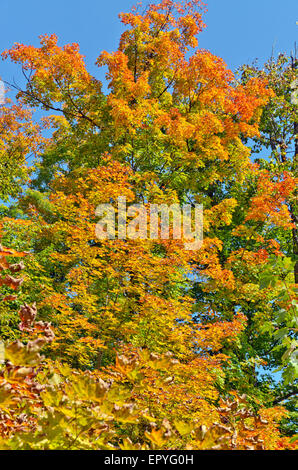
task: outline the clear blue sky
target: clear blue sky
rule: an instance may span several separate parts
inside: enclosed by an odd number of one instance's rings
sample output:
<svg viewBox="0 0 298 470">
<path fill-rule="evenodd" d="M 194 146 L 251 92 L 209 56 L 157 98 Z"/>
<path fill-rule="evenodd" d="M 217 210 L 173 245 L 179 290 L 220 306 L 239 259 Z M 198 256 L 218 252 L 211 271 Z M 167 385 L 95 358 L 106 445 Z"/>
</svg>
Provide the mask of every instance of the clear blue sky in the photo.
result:
<svg viewBox="0 0 298 470">
<path fill-rule="evenodd" d="M 94 64 L 101 50 L 113 51 L 117 48 L 119 37 L 123 29 L 117 15 L 122 11 L 129 11 L 131 6 L 138 2 L 133 0 L 113 0 L 109 1 L 95 0 L 52 0 L 48 1 L 34 0 L 0 0 L 0 51 L 10 48 L 14 42 L 38 45 L 38 35 L 56 33 L 60 40 L 60 44 L 72 42 L 78 42 L 82 52 L 86 57 L 87 69 L 98 78 L 103 79 L 102 75 Z M 250 62 L 257 57 L 261 62 L 270 56 L 273 46 L 276 53 L 281 52 L 289 53 L 298 37 L 298 0 L 210 0 L 206 0 L 208 11 L 205 17 L 206 29 L 200 36 L 200 47 L 208 49 L 213 53 L 223 58 L 231 69 L 235 70 L 240 64 Z M 7 61 L 0 61 L 0 77 L 5 80 L 11 81 L 13 77 L 21 83 L 22 78 L 18 68 Z"/>
</svg>

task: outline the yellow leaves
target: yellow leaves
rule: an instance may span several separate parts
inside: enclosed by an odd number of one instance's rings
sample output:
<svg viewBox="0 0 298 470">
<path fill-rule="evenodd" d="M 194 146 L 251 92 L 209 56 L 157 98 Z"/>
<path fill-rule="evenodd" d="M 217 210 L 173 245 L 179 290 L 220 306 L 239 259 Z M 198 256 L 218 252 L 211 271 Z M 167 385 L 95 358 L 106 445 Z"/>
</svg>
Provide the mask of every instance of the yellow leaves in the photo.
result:
<svg viewBox="0 0 298 470">
<path fill-rule="evenodd" d="M 55 393 L 52 392 L 54 391 L 50 389 L 46 391 L 45 391 L 41 394 L 41 398 L 45 407 L 59 407 L 64 398 L 63 393 L 63 392 L 59 390 L 55 390 Z M 74 413 L 75 412 L 71 413 L 74 414 Z M 69 417 L 69 412 L 68 415 Z"/>
<path fill-rule="evenodd" d="M 109 385 L 102 380 L 101 379 L 95 380 L 87 375 L 73 374 L 69 383 L 65 384 L 65 392 L 67 396 L 76 400 L 87 400 L 89 401 L 103 403 L 109 389 Z"/>
<path fill-rule="evenodd" d="M 53 138 L 58 139 L 65 138 L 69 133 L 71 129 L 70 123 L 69 122 L 64 115 L 50 115 L 52 116 L 47 116 L 43 118 L 42 119 L 43 126 L 47 129 L 51 128 L 56 129 L 53 133 Z M 48 145 L 51 145 L 50 141 Z"/>
<path fill-rule="evenodd" d="M 143 362 L 148 366 L 154 370 L 171 370 L 172 366 L 178 363 L 177 359 L 175 359 L 172 353 L 168 352 L 167 353 L 163 355 L 159 355 L 155 353 L 150 353 L 150 351 L 146 349 L 139 351 L 139 355 Z"/>
<path fill-rule="evenodd" d="M 180 434 L 181 436 L 185 436 L 190 435 L 194 428 L 194 424 L 190 422 L 187 422 L 174 420 L 174 423 L 175 427 Z"/>
<path fill-rule="evenodd" d="M 16 105 L 7 103 L 6 105 L 0 107 L 0 158 L 1 162 L 0 175 L 1 180 L 0 195 L 2 199 L 7 200 L 8 196 L 15 196 L 16 192 L 20 190 L 21 185 L 28 181 L 30 174 L 30 170 L 27 165 L 26 158 L 28 154 L 32 154 L 36 157 L 41 150 L 45 141 L 41 134 L 41 130 L 39 125 L 33 122 L 31 111 L 23 107 L 20 103 Z"/>
<path fill-rule="evenodd" d="M 10 371 L 10 376 L 6 381 L 0 380 L 0 407 L 5 412 L 15 409 L 15 414 L 1 422 L 3 435 L 11 438 L 17 430 L 18 449 L 26 444 L 26 432 L 30 443 L 29 448 L 60 448 L 119 449 L 126 450 L 153 449 L 166 449 L 172 446 L 190 449 L 267 449 L 284 448 L 290 445 L 287 438 L 280 438 L 277 428 L 278 422 L 285 417 L 285 410 L 281 407 L 260 410 L 258 416 L 249 408 L 244 397 L 238 397 L 236 393 L 230 393 L 234 400 L 220 401 L 219 408 L 204 401 L 206 397 L 213 402 L 218 398 L 214 388 L 214 379 L 207 372 L 211 367 L 210 361 L 196 358 L 192 363 L 179 363 L 169 354 L 163 357 L 153 354 L 149 356 L 145 350 L 135 351 L 131 350 L 128 356 L 119 357 L 115 371 L 109 369 L 96 373 L 74 371 L 65 365 L 48 362 L 41 373 L 39 379 L 43 385 L 30 381 L 30 377 L 34 377 L 34 370 L 30 367 L 18 367 Z M 18 428 L 21 417 L 17 408 L 20 395 L 30 401 L 30 406 L 26 408 L 26 421 Z M 133 386 L 127 382 L 127 368 L 141 367 L 144 375 L 135 380 Z M 172 381 L 166 380 L 170 371 L 172 375 Z M 34 438 L 28 433 L 34 431 Z M 150 408 L 150 416 L 146 413 Z"/>
<path fill-rule="evenodd" d="M 51 260 L 65 271 L 60 295 L 52 291 L 44 292 L 48 299 L 46 303 L 55 315 L 56 331 L 56 339 L 51 348 L 56 351 L 63 347 L 63 337 L 68 344 L 62 352 L 69 357 L 73 355 L 85 367 L 88 363 L 88 359 L 94 361 L 98 350 L 106 343 L 114 342 L 114 338 L 121 338 L 140 346 L 147 344 L 161 351 L 169 341 L 173 350 L 182 355 L 189 349 L 189 341 L 183 334 L 183 327 L 178 325 L 177 320 L 189 320 L 191 313 L 191 299 L 184 295 L 169 300 L 163 296 L 164 289 L 173 282 L 182 286 L 186 279 L 190 254 L 185 250 L 181 241 L 173 240 L 162 241 L 159 248 L 164 254 L 160 256 L 155 254 L 157 242 L 150 240 L 104 240 L 99 243 L 90 242 L 94 236 L 94 228 L 95 208 L 98 203 L 112 200 L 116 202 L 118 196 L 126 195 L 128 203 L 134 199 L 130 181 L 131 172 L 124 166 L 107 158 L 106 164 L 98 168 L 85 171 L 83 176 L 75 173 L 69 177 L 59 177 L 53 184 L 55 191 L 52 195 L 51 201 L 54 209 L 64 218 L 46 227 L 42 234 L 46 239 L 63 240 L 68 249 L 66 253 L 51 253 Z M 146 186 L 146 193 L 148 200 L 161 201 L 177 197 L 174 191 L 163 192 L 152 180 L 152 175 L 147 174 L 137 184 Z M 182 340 L 177 342 L 178 335 Z"/>
<path fill-rule="evenodd" d="M 35 365 L 40 362 L 41 358 L 39 354 L 39 350 L 38 343 L 33 344 L 29 342 L 26 346 L 19 341 L 15 341 L 9 344 L 5 348 L 5 358 L 13 364 L 17 366 L 30 365 Z M 42 347 L 44 343 L 41 343 Z"/>
<path fill-rule="evenodd" d="M 135 406 L 132 404 L 125 404 L 121 406 L 115 405 L 114 406 L 112 410 L 113 418 L 119 422 L 120 423 L 125 423 L 136 424 L 138 423 L 138 419 L 139 413 Z"/>
<path fill-rule="evenodd" d="M 120 449 L 125 451 L 132 450 L 147 450 L 146 446 L 144 444 L 142 447 L 140 443 L 134 444 L 133 443 L 129 438 L 125 438 L 127 439 L 123 439 L 122 443 L 119 444 Z"/>
<path fill-rule="evenodd" d="M 138 367 L 138 363 L 133 360 L 130 360 L 124 356 L 121 356 L 117 355 L 116 357 L 116 361 L 114 369 L 115 371 L 133 382 L 138 379 L 139 381 L 142 377 L 142 374 L 140 372 L 140 368 Z"/>
<path fill-rule="evenodd" d="M 162 449 L 164 444 L 165 444 L 165 438 L 163 437 L 164 433 L 165 432 L 161 429 L 158 430 L 154 429 L 149 433 L 150 432 L 145 432 L 145 437 L 151 442 L 153 450 L 154 449 Z"/>
<path fill-rule="evenodd" d="M 231 225 L 233 213 L 238 203 L 233 197 L 229 199 L 225 199 L 218 204 L 214 206 L 210 209 L 204 210 L 204 218 L 205 228 L 206 232 L 210 227 L 225 225 Z"/>
<path fill-rule="evenodd" d="M 107 348 L 101 339 L 90 337 L 92 336 L 86 336 L 82 338 L 77 339 L 79 343 L 83 343 L 89 346 L 92 350 L 97 349 L 95 350 L 100 350 L 107 349 Z"/>
</svg>

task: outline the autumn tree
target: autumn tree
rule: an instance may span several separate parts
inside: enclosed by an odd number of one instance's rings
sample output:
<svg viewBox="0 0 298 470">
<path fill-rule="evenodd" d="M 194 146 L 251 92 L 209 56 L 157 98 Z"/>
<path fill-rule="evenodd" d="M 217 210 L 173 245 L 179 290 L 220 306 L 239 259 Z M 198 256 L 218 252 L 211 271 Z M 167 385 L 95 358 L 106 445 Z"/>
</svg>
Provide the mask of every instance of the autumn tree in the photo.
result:
<svg viewBox="0 0 298 470">
<path fill-rule="evenodd" d="M 285 209 L 290 217 L 291 225 L 286 231 L 284 227 L 267 229 L 271 236 L 279 245 L 279 259 L 271 259 L 262 276 L 261 284 L 274 292 L 272 306 L 272 321 L 263 323 L 263 329 L 265 333 L 273 334 L 274 340 L 271 350 L 278 362 L 284 363 L 283 374 L 286 383 L 291 383 L 287 386 L 281 384 L 276 394 L 275 403 L 284 401 L 290 409 L 295 410 L 296 406 L 297 390 L 295 383 L 297 376 L 297 305 L 296 300 L 297 290 L 297 197 L 294 188 L 285 195 Z M 294 53 L 288 57 L 284 54 L 280 54 L 277 58 L 272 57 L 261 67 L 256 64 L 242 66 L 239 72 L 240 79 L 244 83 L 252 77 L 265 77 L 275 94 L 264 108 L 260 124 L 260 136 L 254 139 L 252 148 L 255 160 L 263 173 L 271 174 L 273 179 L 277 180 L 286 175 L 293 178 L 297 175 L 297 59 Z M 282 193 L 282 188 L 274 195 L 275 199 Z M 291 185 L 285 181 L 287 191 Z M 293 414 L 294 424 L 296 419 Z"/>
<path fill-rule="evenodd" d="M 41 322 L 52 324 L 55 335 L 44 347 L 45 358 L 38 381 L 44 380 L 47 391 L 25 408 L 33 423 L 27 437 L 9 436 L 9 445 L 22 448 L 55 448 L 60 445 L 67 447 L 104 448 L 109 445 L 123 448 L 186 448 L 287 448 L 294 446 L 288 437 L 281 437 L 278 423 L 288 415 L 280 405 L 293 385 L 295 371 L 286 359 L 293 354 L 295 343 L 284 341 L 276 351 L 274 343 L 281 338 L 292 338 L 294 299 L 293 263 L 286 242 L 295 232 L 292 206 L 296 181 L 292 167 L 286 165 L 278 169 L 252 162 L 248 140 L 262 140 L 269 108 L 278 95 L 267 74 L 247 73 L 242 81 L 237 79 L 221 59 L 198 47 L 198 35 L 204 27 L 202 16 L 204 8 L 199 0 L 178 2 L 164 0 L 119 16 L 126 28 L 115 53 L 101 52 L 96 65 L 107 68 L 108 93 L 103 93 L 101 83 L 88 73 L 77 43 L 60 47 L 56 35 L 40 37 L 40 47 L 17 44 L 1 55 L 20 65 L 26 78 L 26 87 L 18 87 L 17 99 L 19 110 L 40 108 L 46 114 L 38 126 L 31 119 L 25 129 L 36 146 L 42 125 L 52 135 L 42 140 L 30 182 L 18 195 L 17 202 L 3 213 L 3 243 L 23 252 L 31 252 L 24 264 L 26 279 L 20 292 L 20 302 L 36 306 Z M 183 241 L 174 239 L 98 240 L 95 233 L 97 205 L 116 202 L 119 196 L 127 198 L 128 203 L 204 204 L 204 241 L 200 250 L 186 250 Z M 5 319 L 0 319 L 8 341 L 23 336 L 17 325 L 15 304 L 9 302 Z M 278 366 L 283 368 L 287 388 L 278 393 L 269 380 L 260 378 L 260 366 L 271 369 Z M 11 143 L 20 128 L 10 121 L 8 130 Z M 50 422 L 54 433 L 43 443 L 41 435 Z M 27 145 L 19 151 L 23 162 L 32 141 L 25 139 Z M 283 336 L 280 328 L 285 320 L 292 333 Z M 78 393 L 78 415 L 71 414 L 75 400 Z M 35 415 L 39 406 L 44 409 L 43 422 Z M 9 115 L 9 105 L 1 108 L 2 116 Z M 100 413 L 109 415 L 108 424 Z M 116 430 L 110 423 L 119 420 Z M 132 404 L 139 410 L 134 415 Z"/>
</svg>

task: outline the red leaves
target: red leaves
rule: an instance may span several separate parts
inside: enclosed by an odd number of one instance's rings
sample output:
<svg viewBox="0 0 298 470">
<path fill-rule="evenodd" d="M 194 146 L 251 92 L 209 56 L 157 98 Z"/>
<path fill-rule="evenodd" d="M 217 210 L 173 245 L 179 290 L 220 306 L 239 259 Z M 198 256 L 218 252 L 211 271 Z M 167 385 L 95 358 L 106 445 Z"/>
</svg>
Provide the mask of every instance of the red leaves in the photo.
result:
<svg viewBox="0 0 298 470">
<path fill-rule="evenodd" d="M 19 272 L 25 268 L 25 266 L 21 261 L 21 263 L 10 265 L 9 268 L 12 273 L 16 273 Z"/>
<path fill-rule="evenodd" d="M 19 314 L 21 321 L 19 325 L 20 330 L 32 333 L 43 333 L 44 338 L 38 338 L 36 344 L 32 347 L 41 347 L 46 343 L 50 342 L 55 338 L 50 323 L 44 323 L 42 321 L 35 323 L 37 312 L 36 302 L 31 306 L 26 303 L 20 307 Z M 5 248 L 0 245 L 0 270 L 9 270 L 13 273 L 17 273 L 23 270 L 25 266 L 23 262 L 10 265 L 6 258 L 11 256 L 14 257 L 24 257 L 28 255 L 28 252 L 19 252 L 13 249 L 9 249 Z M 24 277 L 16 278 L 6 273 L 5 277 L 0 278 L 0 286 L 4 285 L 16 291 L 24 283 Z M 1 300 L 4 302 L 17 300 L 17 295 L 8 294 L 3 296 Z"/>
<path fill-rule="evenodd" d="M 8 301 L 13 301 L 17 299 L 17 295 L 9 295 L 5 296 L 1 299 L 3 302 Z"/>
<path fill-rule="evenodd" d="M 9 270 L 13 273 L 17 273 L 24 269 L 25 265 L 21 262 L 16 264 L 10 264 L 6 257 L 24 257 L 28 255 L 28 252 L 19 252 L 13 249 L 8 249 L 0 245 L 0 271 Z M 24 280 L 23 278 L 15 278 L 7 274 L 4 278 L 0 278 L 0 285 L 6 285 L 11 288 L 15 290 L 19 288 L 22 284 Z"/>
<path fill-rule="evenodd" d="M 17 290 L 22 284 L 24 281 L 24 279 L 22 278 L 15 278 L 9 275 L 6 275 L 6 277 L 0 279 L 0 285 L 5 285 L 13 289 L 13 290 Z"/>
<path fill-rule="evenodd" d="M 19 328 L 22 330 L 31 330 L 33 324 L 35 320 L 37 313 L 36 303 L 35 303 L 31 306 L 25 304 L 21 307 L 19 313 L 21 321 Z"/>
<path fill-rule="evenodd" d="M 34 331 L 43 333 L 43 337 L 42 339 L 46 342 L 44 343 L 49 343 L 53 341 L 55 337 L 55 335 L 52 329 L 51 324 L 47 322 L 39 321 L 34 324 Z"/>
<path fill-rule="evenodd" d="M 42 333 L 44 337 L 40 337 L 36 340 L 32 342 L 32 347 L 35 348 L 37 347 L 40 348 L 46 344 L 52 342 L 55 336 L 50 323 L 41 321 L 35 322 L 37 314 L 36 302 L 31 306 L 25 304 L 21 307 L 19 313 L 21 321 L 19 327 L 21 331 L 26 331 L 32 333 Z"/>
</svg>

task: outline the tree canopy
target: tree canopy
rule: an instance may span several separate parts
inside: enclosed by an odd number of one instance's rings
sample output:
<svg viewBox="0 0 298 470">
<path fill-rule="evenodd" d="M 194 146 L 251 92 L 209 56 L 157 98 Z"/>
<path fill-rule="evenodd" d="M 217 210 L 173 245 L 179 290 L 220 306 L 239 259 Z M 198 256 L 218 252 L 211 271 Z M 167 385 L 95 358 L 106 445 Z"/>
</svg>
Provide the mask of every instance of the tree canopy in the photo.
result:
<svg viewBox="0 0 298 470">
<path fill-rule="evenodd" d="M 198 36 L 203 29 L 204 6 L 200 0 L 180 1 L 166 0 L 119 15 L 125 27 L 116 52 L 101 52 L 95 64 L 106 69 L 107 90 L 87 70 L 77 43 L 60 46 L 57 36 L 40 36 L 40 47 L 16 43 L 1 56 L 20 66 L 27 84 L 18 88 L 14 102 L 7 98 L 0 108 L 0 161 L 1 232 L 0 269 L 1 273 L 0 334 L 5 346 L 5 358 L 0 364 L 0 449 L 113 449 L 132 450 L 159 449 L 280 450 L 297 448 L 297 248 L 296 166 L 298 149 L 297 124 L 297 59 L 280 56 L 261 67 L 246 64 L 234 75 L 222 59 L 198 47 Z M 187 250 L 181 239 L 97 239 L 95 232 L 98 204 L 116 204 L 118 197 L 125 197 L 128 204 L 204 205 L 203 244 L 199 250 Z"/>
</svg>

